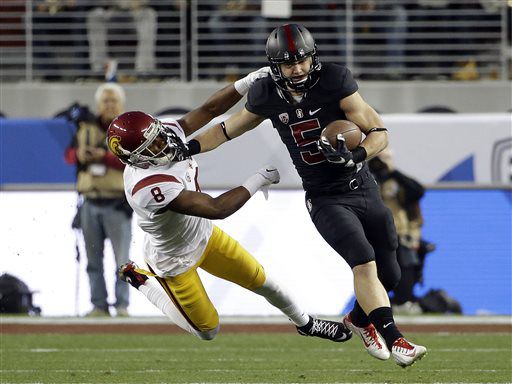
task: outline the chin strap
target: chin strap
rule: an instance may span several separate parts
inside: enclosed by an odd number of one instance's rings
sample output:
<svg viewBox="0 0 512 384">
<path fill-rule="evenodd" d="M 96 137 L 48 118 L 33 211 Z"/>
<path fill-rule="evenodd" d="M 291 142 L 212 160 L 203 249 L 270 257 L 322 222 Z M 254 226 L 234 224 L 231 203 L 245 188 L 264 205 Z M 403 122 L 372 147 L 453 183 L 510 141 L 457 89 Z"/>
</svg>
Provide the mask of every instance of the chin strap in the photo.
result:
<svg viewBox="0 0 512 384">
<path fill-rule="evenodd" d="M 293 98 L 293 97 L 290 92 L 292 92 L 284 88 L 278 83 L 276 81 L 278 95 L 290 104 L 294 105 L 299 103 Z M 308 94 L 309 89 L 310 89 L 318 83 L 319 79 L 320 78 L 317 78 L 314 83 L 310 86 L 306 90 L 301 93 L 303 93 L 302 98 L 306 98 Z"/>
<path fill-rule="evenodd" d="M 290 91 L 286 91 L 279 86 L 277 88 L 278 95 L 287 102 L 293 105 L 298 103 L 293 99 L 293 96 L 288 92 Z"/>
</svg>

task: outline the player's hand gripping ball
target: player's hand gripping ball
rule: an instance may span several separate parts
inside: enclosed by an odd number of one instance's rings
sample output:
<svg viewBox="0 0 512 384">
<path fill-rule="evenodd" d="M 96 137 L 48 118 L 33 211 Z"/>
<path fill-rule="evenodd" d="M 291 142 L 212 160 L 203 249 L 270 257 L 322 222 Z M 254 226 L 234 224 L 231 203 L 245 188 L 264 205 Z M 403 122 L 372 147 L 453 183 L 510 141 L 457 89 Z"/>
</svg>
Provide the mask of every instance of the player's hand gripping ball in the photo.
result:
<svg viewBox="0 0 512 384">
<path fill-rule="evenodd" d="M 345 144 L 348 150 L 353 150 L 361 143 L 362 139 L 362 133 L 359 127 L 354 123 L 350 121 L 346 120 L 337 120 L 328 124 L 322 131 L 321 135 L 326 137 L 333 148 L 336 148 L 338 144 L 337 141 L 337 137 L 340 133 L 345 140 Z"/>
<path fill-rule="evenodd" d="M 346 167 L 352 167 L 356 165 L 353 160 L 353 156 L 350 150 L 356 148 L 362 140 L 362 133 L 358 126 L 351 122 L 346 120 L 337 120 L 330 123 L 321 133 L 320 139 L 317 143 L 318 149 L 326 158 L 330 162 L 343 165 Z"/>
</svg>

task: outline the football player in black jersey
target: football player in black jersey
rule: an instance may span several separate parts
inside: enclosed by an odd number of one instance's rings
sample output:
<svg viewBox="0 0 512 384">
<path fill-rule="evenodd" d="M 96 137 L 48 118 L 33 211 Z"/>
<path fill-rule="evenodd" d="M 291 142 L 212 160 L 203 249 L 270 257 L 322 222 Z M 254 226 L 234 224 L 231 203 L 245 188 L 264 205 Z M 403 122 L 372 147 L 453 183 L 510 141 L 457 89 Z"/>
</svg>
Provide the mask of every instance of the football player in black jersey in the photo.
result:
<svg viewBox="0 0 512 384">
<path fill-rule="evenodd" d="M 272 76 L 260 79 L 250 88 L 245 108 L 231 116 L 228 120 L 212 127 L 188 143 L 191 154 L 209 151 L 259 125 L 264 119 L 270 119 L 288 150 L 294 165 L 302 179 L 303 187 L 306 192 L 306 205 L 312 220 L 321 235 L 346 261 L 353 270 L 356 301 L 351 312 L 344 317 L 344 324 L 362 338 L 365 347 L 372 356 L 386 361 L 391 355 L 399 366 L 409 366 L 426 354 L 426 348 L 407 341 L 395 324 L 387 292 L 393 289 L 400 279 L 400 269 L 396 259 L 397 237 L 391 213 L 383 204 L 375 181 L 369 172 L 365 160 L 374 156 L 387 146 L 388 134 L 378 113 L 366 103 L 358 92 L 358 86 L 347 67 L 335 64 L 321 64 L 314 39 L 307 29 L 297 24 L 286 24 L 275 29 L 268 38 L 266 48 Z M 349 120 L 358 125 L 367 137 L 352 151 L 348 150 L 341 135 L 339 135 L 337 148 L 333 148 L 320 133 L 330 122 L 341 119 Z"/>
</svg>

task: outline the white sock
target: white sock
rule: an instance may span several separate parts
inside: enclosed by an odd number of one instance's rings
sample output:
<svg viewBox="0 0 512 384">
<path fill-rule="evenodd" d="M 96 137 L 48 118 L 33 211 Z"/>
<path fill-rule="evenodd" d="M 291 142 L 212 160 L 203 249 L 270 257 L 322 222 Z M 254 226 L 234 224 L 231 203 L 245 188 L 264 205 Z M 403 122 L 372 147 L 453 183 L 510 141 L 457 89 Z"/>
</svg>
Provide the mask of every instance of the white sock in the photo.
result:
<svg viewBox="0 0 512 384">
<path fill-rule="evenodd" d="M 290 295 L 281 288 L 277 283 L 267 276 L 265 282 L 262 287 L 258 288 L 254 292 L 266 298 L 266 300 L 274 306 L 281 310 L 296 326 L 301 327 L 305 325 L 309 322 L 309 317 L 293 300 Z"/>
<path fill-rule="evenodd" d="M 155 280 L 150 278 L 142 285 L 137 289 L 143 294 L 144 294 L 151 303 L 161 310 L 164 315 L 171 319 L 171 321 L 186 331 L 196 336 L 199 336 L 197 331 L 192 327 L 179 311 L 160 285 Z"/>
</svg>

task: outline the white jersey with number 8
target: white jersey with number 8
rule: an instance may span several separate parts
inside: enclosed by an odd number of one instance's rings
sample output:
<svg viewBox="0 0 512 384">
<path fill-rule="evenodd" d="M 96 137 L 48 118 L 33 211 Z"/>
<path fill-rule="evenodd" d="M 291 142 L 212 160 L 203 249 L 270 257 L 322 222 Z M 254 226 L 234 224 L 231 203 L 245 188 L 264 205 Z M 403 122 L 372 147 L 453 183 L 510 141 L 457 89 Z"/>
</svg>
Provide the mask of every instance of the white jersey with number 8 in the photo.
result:
<svg viewBox="0 0 512 384">
<path fill-rule="evenodd" d="M 145 259 L 159 276 L 173 276 L 185 272 L 198 262 L 204 251 L 211 235 L 213 226 L 209 219 L 186 215 L 163 209 L 184 190 L 199 191 L 199 186 L 197 182 L 197 163 L 192 158 L 179 162 L 172 162 L 168 165 L 145 169 L 126 166 L 124 173 L 124 183 L 127 200 L 137 216 L 137 223 L 145 233 L 144 246 Z M 174 119 L 163 119 L 162 123 L 170 126 L 185 143 L 185 136 L 183 130 Z"/>
</svg>

